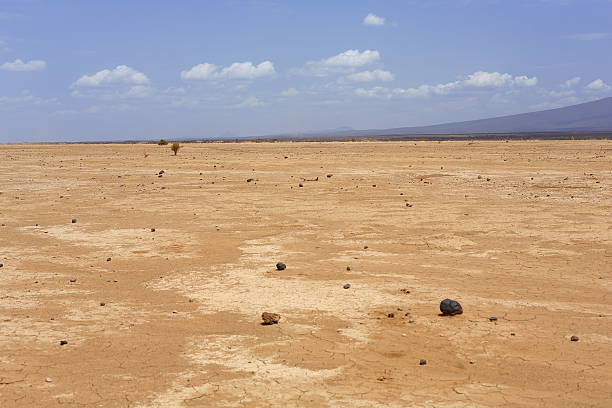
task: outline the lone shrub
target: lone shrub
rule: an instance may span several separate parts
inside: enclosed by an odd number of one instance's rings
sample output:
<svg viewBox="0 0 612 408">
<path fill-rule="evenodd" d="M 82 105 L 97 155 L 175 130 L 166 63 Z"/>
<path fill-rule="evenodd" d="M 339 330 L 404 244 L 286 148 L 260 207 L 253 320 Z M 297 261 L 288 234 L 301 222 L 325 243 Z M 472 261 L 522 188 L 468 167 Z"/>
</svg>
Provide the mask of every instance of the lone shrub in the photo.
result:
<svg viewBox="0 0 612 408">
<path fill-rule="evenodd" d="M 168 143 L 165 139 L 161 139 L 158 143 L 158 145 L 162 146 L 164 145 L 168 145 Z"/>
<path fill-rule="evenodd" d="M 179 143 L 177 142 L 173 142 L 171 146 L 171 149 L 174 153 L 174 155 L 177 155 L 177 153 L 181 147 Z"/>
</svg>

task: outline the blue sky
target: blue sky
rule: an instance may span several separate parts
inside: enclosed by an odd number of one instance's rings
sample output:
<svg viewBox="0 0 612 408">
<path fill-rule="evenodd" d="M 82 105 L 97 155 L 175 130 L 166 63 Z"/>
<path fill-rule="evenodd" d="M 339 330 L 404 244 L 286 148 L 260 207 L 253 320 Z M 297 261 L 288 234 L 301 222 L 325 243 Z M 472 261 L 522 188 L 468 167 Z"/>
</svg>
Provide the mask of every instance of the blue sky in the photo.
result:
<svg viewBox="0 0 612 408">
<path fill-rule="evenodd" d="M 265 0 L 171 1 L 141 0 L 0 0 L 0 142 L 39 141 L 74 141 L 243 136 L 327 129 L 347 126 L 360 129 L 423 125 L 547 109 L 612 96 L 612 0 L 397 0 L 295 1 Z"/>
</svg>

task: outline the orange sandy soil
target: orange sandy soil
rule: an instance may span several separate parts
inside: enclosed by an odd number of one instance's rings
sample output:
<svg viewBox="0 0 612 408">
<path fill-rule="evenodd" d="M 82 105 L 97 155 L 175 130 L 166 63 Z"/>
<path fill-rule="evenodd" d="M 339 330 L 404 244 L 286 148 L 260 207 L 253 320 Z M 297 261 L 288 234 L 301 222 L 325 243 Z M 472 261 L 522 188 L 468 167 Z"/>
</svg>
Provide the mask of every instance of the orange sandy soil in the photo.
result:
<svg viewBox="0 0 612 408">
<path fill-rule="evenodd" d="M 0 407 L 494 407 L 499 406 L 612 407 L 612 141 L 487 142 L 416 142 L 186 144 L 177 156 L 158 145 L 0 145 L 0 336 Z M 464 315 L 439 317 L 439 302 L 447 296 L 463 304 Z M 280 313 L 279 325 L 260 326 L 262 311 Z M 274 270 L 278 260 L 288 264 L 284 272 Z"/>
</svg>

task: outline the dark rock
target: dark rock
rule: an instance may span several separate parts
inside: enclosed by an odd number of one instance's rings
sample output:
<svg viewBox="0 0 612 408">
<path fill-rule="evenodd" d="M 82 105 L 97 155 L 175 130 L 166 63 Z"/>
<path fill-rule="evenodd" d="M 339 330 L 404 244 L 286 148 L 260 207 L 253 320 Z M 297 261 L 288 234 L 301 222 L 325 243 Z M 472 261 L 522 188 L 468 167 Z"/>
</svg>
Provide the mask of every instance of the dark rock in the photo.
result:
<svg viewBox="0 0 612 408">
<path fill-rule="evenodd" d="M 281 317 L 279 314 L 267 312 L 264 312 L 262 315 L 263 325 L 267 325 L 278 324 L 279 321 Z"/>
<path fill-rule="evenodd" d="M 150 230 L 151 232 L 155 232 L 157 230 L 155 228 L 151 228 Z"/>
<path fill-rule="evenodd" d="M 106 302 L 100 302 L 100 306 L 106 306 Z"/>
<path fill-rule="evenodd" d="M 349 267 L 348 265 L 346 268 L 347 271 L 350 271 L 351 269 L 350 265 Z"/>
<path fill-rule="evenodd" d="M 284 270 L 286 269 L 286 265 L 282 262 L 278 262 L 276 265 L 277 270 L 280 271 Z"/>
<path fill-rule="evenodd" d="M 300 182 L 299 187 L 303 187 L 303 184 L 301 183 Z"/>
<path fill-rule="evenodd" d="M 496 317 L 489 317 L 489 321 L 493 322 L 498 320 L 498 318 Z"/>
<path fill-rule="evenodd" d="M 576 342 L 579 341 L 579 337 L 574 335 L 573 336 L 572 335 L 570 339 L 572 342 Z"/>
<path fill-rule="evenodd" d="M 4 266 L 1 262 L 0 264 L 0 268 Z"/>
<path fill-rule="evenodd" d="M 249 183 L 255 180 L 253 178 L 249 178 L 245 180 L 247 181 L 245 182 Z"/>
<path fill-rule="evenodd" d="M 59 342 L 60 346 L 67 345 L 68 343 L 68 341 L 66 340 L 62 340 Z"/>
<path fill-rule="evenodd" d="M 344 290 L 345 289 L 349 289 L 351 286 L 351 285 L 347 283 L 343 285 Z"/>
<path fill-rule="evenodd" d="M 388 313 L 387 317 L 390 318 L 394 318 L 395 316 L 395 314 L 393 313 Z"/>
<path fill-rule="evenodd" d="M 77 219 L 76 218 L 72 218 L 71 221 L 71 223 L 76 223 L 77 221 Z"/>
<path fill-rule="evenodd" d="M 456 301 L 449 299 L 444 299 L 440 304 L 440 310 L 443 315 L 451 316 L 459 314 L 462 314 L 463 312 L 461 305 Z"/>
<path fill-rule="evenodd" d="M 328 178 L 330 178 L 334 175 L 331 174 L 327 174 L 326 177 Z"/>
<path fill-rule="evenodd" d="M 107 262 L 110 262 L 111 260 L 110 256 L 109 258 L 106 259 Z"/>
<path fill-rule="evenodd" d="M 78 280 L 75 278 L 71 278 L 69 281 L 72 283 L 76 282 Z"/>
<path fill-rule="evenodd" d="M 419 365 L 425 365 L 427 364 L 427 360 L 422 359 L 419 361 Z"/>
</svg>

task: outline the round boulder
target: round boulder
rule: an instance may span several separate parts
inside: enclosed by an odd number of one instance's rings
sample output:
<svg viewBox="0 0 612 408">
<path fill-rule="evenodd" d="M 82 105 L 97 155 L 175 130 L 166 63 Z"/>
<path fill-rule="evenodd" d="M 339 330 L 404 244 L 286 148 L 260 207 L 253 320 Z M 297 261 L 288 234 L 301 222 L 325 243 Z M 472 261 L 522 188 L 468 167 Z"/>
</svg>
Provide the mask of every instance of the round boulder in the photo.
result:
<svg viewBox="0 0 612 408">
<path fill-rule="evenodd" d="M 440 304 L 440 310 L 443 315 L 447 316 L 451 316 L 459 314 L 462 314 L 463 312 L 461 305 L 456 301 L 449 299 L 444 299 Z"/>
</svg>

